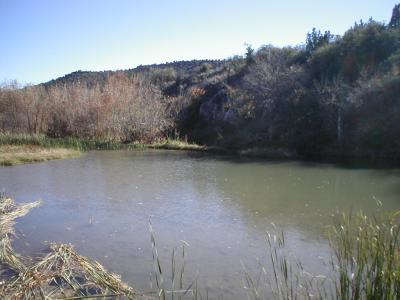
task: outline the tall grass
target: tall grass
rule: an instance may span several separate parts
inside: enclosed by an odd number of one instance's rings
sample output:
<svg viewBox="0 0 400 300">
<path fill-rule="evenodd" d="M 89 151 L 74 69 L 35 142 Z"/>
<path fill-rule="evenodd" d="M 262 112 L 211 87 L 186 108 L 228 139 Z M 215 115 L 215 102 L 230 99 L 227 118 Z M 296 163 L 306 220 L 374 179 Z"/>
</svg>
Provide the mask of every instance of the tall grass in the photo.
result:
<svg viewBox="0 0 400 300">
<path fill-rule="evenodd" d="M 9 166 L 22 163 L 27 163 L 38 162 L 57 159 L 63 159 L 75 157 L 80 155 L 81 151 L 75 149 L 69 148 L 51 148 L 34 145 L 0 145 L 0 166 Z"/>
<path fill-rule="evenodd" d="M 339 214 L 335 217 L 334 222 L 329 231 L 329 238 L 332 254 L 329 264 L 331 268 L 330 276 L 325 276 L 320 274 L 312 275 L 305 270 L 301 262 L 290 256 L 285 250 L 285 238 L 283 233 L 276 235 L 267 235 L 267 247 L 271 268 L 268 273 L 266 266 L 261 266 L 261 273 L 256 279 L 244 268 L 245 287 L 248 291 L 249 299 L 276 299 L 280 300 L 299 299 L 339 299 L 344 300 L 371 299 L 400 299 L 400 232 L 398 216 L 400 212 L 393 215 L 382 215 L 368 216 L 360 211 L 356 214 Z"/>
<path fill-rule="evenodd" d="M 37 135 L 25 134 L 18 134 L 0 133 L 0 145 L 38 145 L 43 147 L 47 147 L 72 148 L 82 151 L 91 150 L 115 150 L 120 149 L 125 146 L 121 143 L 116 141 L 108 140 L 97 138 L 93 139 L 68 136 L 69 137 L 55 138 L 51 138 L 41 134 Z"/>
<path fill-rule="evenodd" d="M 271 268 L 261 265 L 260 273 L 255 277 L 243 266 L 244 272 L 243 281 L 249 299 L 259 300 L 264 299 L 291 300 L 296 299 L 336 299 L 345 300 L 368 299 L 384 299 L 391 300 L 400 299 L 400 243 L 399 210 L 396 214 L 368 216 L 361 212 L 354 214 L 337 214 L 329 231 L 329 238 L 332 254 L 329 264 L 331 268 L 330 275 L 311 274 L 306 270 L 301 261 L 292 256 L 286 249 L 286 239 L 284 233 L 268 234 L 266 238 L 266 247 Z M 7 299 L 45 299 L 65 297 L 76 297 L 81 298 L 107 296 L 122 296 L 133 299 L 141 294 L 121 281 L 119 276 L 108 272 L 99 264 L 77 254 L 70 245 L 52 244 L 50 254 L 34 260 L 19 256 L 12 247 L 15 219 L 28 213 L 30 209 L 38 206 L 40 202 L 18 205 L 11 199 L 0 194 L 0 269 L 7 265 L 16 274 L 11 278 L 4 278 L 0 271 L 0 297 Z M 189 299 L 195 300 L 208 299 L 208 293 L 203 297 L 197 281 L 185 282 L 186 258 L 185 243 L 180 250 L 173 249 L 170 262 L 171 270 L 167 272 L 160 259 L 153 227 L 149 222 L 154 270 L 151 282 L 155 281 L 155 291 L 149 298 L 178 300 Z"/>
<path fill-rule="evenodd" d="M 205 146 L 201 146 L 196 144 L 177 139 L 163 139 L 149 144 L 137 142 L 127 143 L 123 143 L 118 140 L 110 140 L 98 138 L 92 138 L 74 137 L 72 136 L 51 138 L 42 134 L 21 134 L 1 133 L 0 131 L 0 145 L 38 145 L 44 147 L 55 148 L 53 147 L 66 148 L 73 148 L 81 151 L 94 150 L 107 150 L 130 149 L 142 149 L 146 148 L 176 150 L 183 150 L 202 151 L 207 150 Z"/>
<path fill-rule="evenodd" d="M 154 269 L 154 274 L 155 286 L 157 289 L 156 293 L 159 300 L 164 300 L 168 299 L 175 300 L 189 299 L 196 300 L 208 299 L 208 293 L 206 293 L 206 298 L 203 298 L 196 278 L 189 284 L 185 285 L 184 279 L 185 275 L 185 266 L 186 260 L 185 243 L 182 243 L 180 256 L 176 248 L 172 249 L 171 262 L 171 276 L 167 278 L 165 269 L 162 266 L 158 253 L 158 249 L 156 243 L 155 233 L 150 222 L 149 223 L 149 227 L 152 249 L 152 254 Z"/>
<path fill-rule="evenodd" d="M 345 300 L 350 299 L 400 299 L 400 230 L 397 215 L 369 217 L 361 213 L 354 215 L 347 215 L 343 214 L 337 218 L 331 232 L 331 247 L 334 253 L 332 264 L 337 275 L 335 283 L 335 287 L 337 298 Z"/>
<path fill-rule="evenodd" d="M 147 145 L 150 148 L 158 149 L 179 150 L 201 151 L 205 151 L 208 149 L 206 146 L 202 146 L 197 144 L 188 142 L 187 140 L 173 139 L 164 139 L 157 142 Z"/>
<path fill-rule="evenodd" d="M 253 277 L 243 264 L 244 276 L 244 287 L 247 292 L 248 298 L 256 300 L 267 299 L 289 300 L 296 299 L 327 299 L 330 293 L 329 284 L 327 284 L 328 278 L 322 274 L 314 275 L 307 272 L 304 268 L 302 262 L 288 253 L 285 247 L 286 242 L 284 232 L 273 234 L 268 233 L 266 237 L 267 254 L 270 267 L 260 264 L 261 269 L 257 277 Z"/>
</svg>

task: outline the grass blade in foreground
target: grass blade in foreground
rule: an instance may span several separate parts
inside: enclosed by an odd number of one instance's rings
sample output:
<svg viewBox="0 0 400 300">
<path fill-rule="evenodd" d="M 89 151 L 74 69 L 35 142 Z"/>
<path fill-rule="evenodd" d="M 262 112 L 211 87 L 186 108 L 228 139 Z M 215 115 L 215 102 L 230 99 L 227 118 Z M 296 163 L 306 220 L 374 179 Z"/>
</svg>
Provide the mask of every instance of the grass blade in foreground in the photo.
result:
<svg viewBox="0 0 400 300">
<path fill-rule="evenodd" d="M 295 262 L 284 250 L 284 235 L 268 235 L 267 240 L 269 259 L 272 267 L 269 271 L 265 266 L 261 266 L 261 272 L 258 280 L 254 280 L 245 268 L 245 287 L 248 291 L 248 299 L 268 299 L 272 297 L 279 300 L 300 299 L 338 299 L 342 300 L 375 299 L 400 299 L 400 233 L 398 213 L 390 216 L 378 215 L 369 217 L 361 212 L 354 214 L 343 214 L 336 216 L 334 224 L 331 228 L 329 238 L 332 251 L 332 257 L 330 263 L 332 267 L 331 279 L 320 275 L 314 276 L 305 271 L 301 262 Z"/>
</svg>

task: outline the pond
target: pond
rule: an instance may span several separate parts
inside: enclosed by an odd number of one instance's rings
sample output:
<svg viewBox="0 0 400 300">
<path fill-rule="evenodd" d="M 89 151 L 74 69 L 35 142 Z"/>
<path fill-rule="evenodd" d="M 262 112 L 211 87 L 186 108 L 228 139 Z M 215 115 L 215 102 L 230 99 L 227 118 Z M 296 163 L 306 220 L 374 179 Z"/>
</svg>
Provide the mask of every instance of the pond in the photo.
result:
<svg viewBox="0 0 400 300">
<path fill-rule="evenodd" d="M 329 272 L 325 263 L 331 257 L 326 235 L 327 228 L 332 222 L 332 215 L 337 211 L 363 210 L 367 212 L 382 211 L 394 211 L 400 209 L 400 173 L 398 169 L 379 169 L 323 163 L 257 160 L 182 151 L 140 150 L 134 151 L 91 151 L 76 159 L 64 160 L 0 168 L 0 188 L 21 203 L 41 198 L 44 204 L 17 222 L 17 231 L 19 238 L 15 244 L 17 250 L 28 255 L 36 255 L 44 251 L 48 242 L 72 243 L 80 253 L 98 261 L 136 288 L 148 292 L 154 289 L 153 263 L 149 227 L 150 220 L 154 229 L 160 260 L 168 278 L 170 273 L 172 249 L 177 248 L 178 253 L 185 243 L 186 259 L 185 275 L 187 284 L 196 277 L 201 288 L 208 288 L 210 295 L 224 295 L 224 299 L 244 299 L 245 293 L 243 288 L 244 264 L 249 273 L 257 277 L 260 263 L 268 267 L 266 232 L 285 231 L 288 252 L 302 261 L 306 270 L 317 275 Z"/>
</svg>

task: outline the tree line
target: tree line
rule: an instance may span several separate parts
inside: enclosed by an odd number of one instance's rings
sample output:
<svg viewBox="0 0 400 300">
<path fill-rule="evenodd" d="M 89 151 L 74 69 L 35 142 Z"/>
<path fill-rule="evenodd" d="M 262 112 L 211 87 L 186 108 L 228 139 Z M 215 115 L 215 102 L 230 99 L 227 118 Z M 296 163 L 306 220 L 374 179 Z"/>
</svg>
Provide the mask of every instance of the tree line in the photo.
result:
<svg viewBox="0 0 400 300">
<path fill-rule="evenodd" d="M 21 87 L 15 82 L 9 82 L 3 85 L 0 91 L 0 127 L 3 132 L 38 134 L 45 134 L 51 137 L 62 137 L 71 136 L 93 138 L 101 138 L 119 141 L 137 141 L 146 142 L 164 136 L 173 124 L 168 115 L 168 104 L 162 97 L 159 90 L 154 87 L 145 75 L 139 74 L 129 75 L 123 72 L 109 73 L 104 82 L 88 86 L 86 82 L 79 81 L 58 83 L 47 85 L 34 85 Z"/>
<path fill-rule="evenodd" d="M 168 137 L 186 137 L 193 142 L 230 148 L 272 147 L 289 149 L 304 155 L 350 155 L 400 157 L 400 4 L 394 7 L 390 22 L 386 24 L 372 20 L 357 22 L 341 36 L 332 35 L 330 31 L 321 32 L 315 28 L 307 34 L 305 44 L 301 46 L 280 48 L 268 45 L 255 50 L 248 45 L 244 56 L 237 56 L 221 61 L 208 60 L 204 61 L 178 62 L 163 65 L 141 66 L 133 70 L 110 72 L 76 72 L 48 83 L 21 87 L 15 82 L 4 83 L 0 89 L 0 130 L 4 132 L 21 133 L 39 133 L 54 137 L 74 136 L 93 138 L 98 137 L 125 142 L 149 142 Z"/>
</svg>

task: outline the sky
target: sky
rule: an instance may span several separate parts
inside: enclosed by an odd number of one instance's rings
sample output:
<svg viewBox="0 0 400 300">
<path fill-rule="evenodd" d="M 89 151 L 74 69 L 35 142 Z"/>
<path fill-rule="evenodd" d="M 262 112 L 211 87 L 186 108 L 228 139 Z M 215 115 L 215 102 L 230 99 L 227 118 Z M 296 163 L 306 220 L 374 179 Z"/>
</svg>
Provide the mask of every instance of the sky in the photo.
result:
<svg viewBox="0 0 400 300">
<path fill-rule="evenodd" d="M 126 69 L 146 64 L 161 63 L 177 60 L 206 59 L 221 59 L 244 54 L 246 42 L 256 48 L 269 43 L 276 46 L 298 45 L 304 43 L 306 35 L 313 27 L 341 35 L 357 21 L 371 18 L 389 23 L 393 6 L 400 0 L 337 0 L 333 1 L 295 0 L 164 0 L 26 0 L 0 0 L 0 82 L 15 79 L 23 83 L 36 83 L 45 82 L 77 70 L 96 71 Z"/>
</svg>

